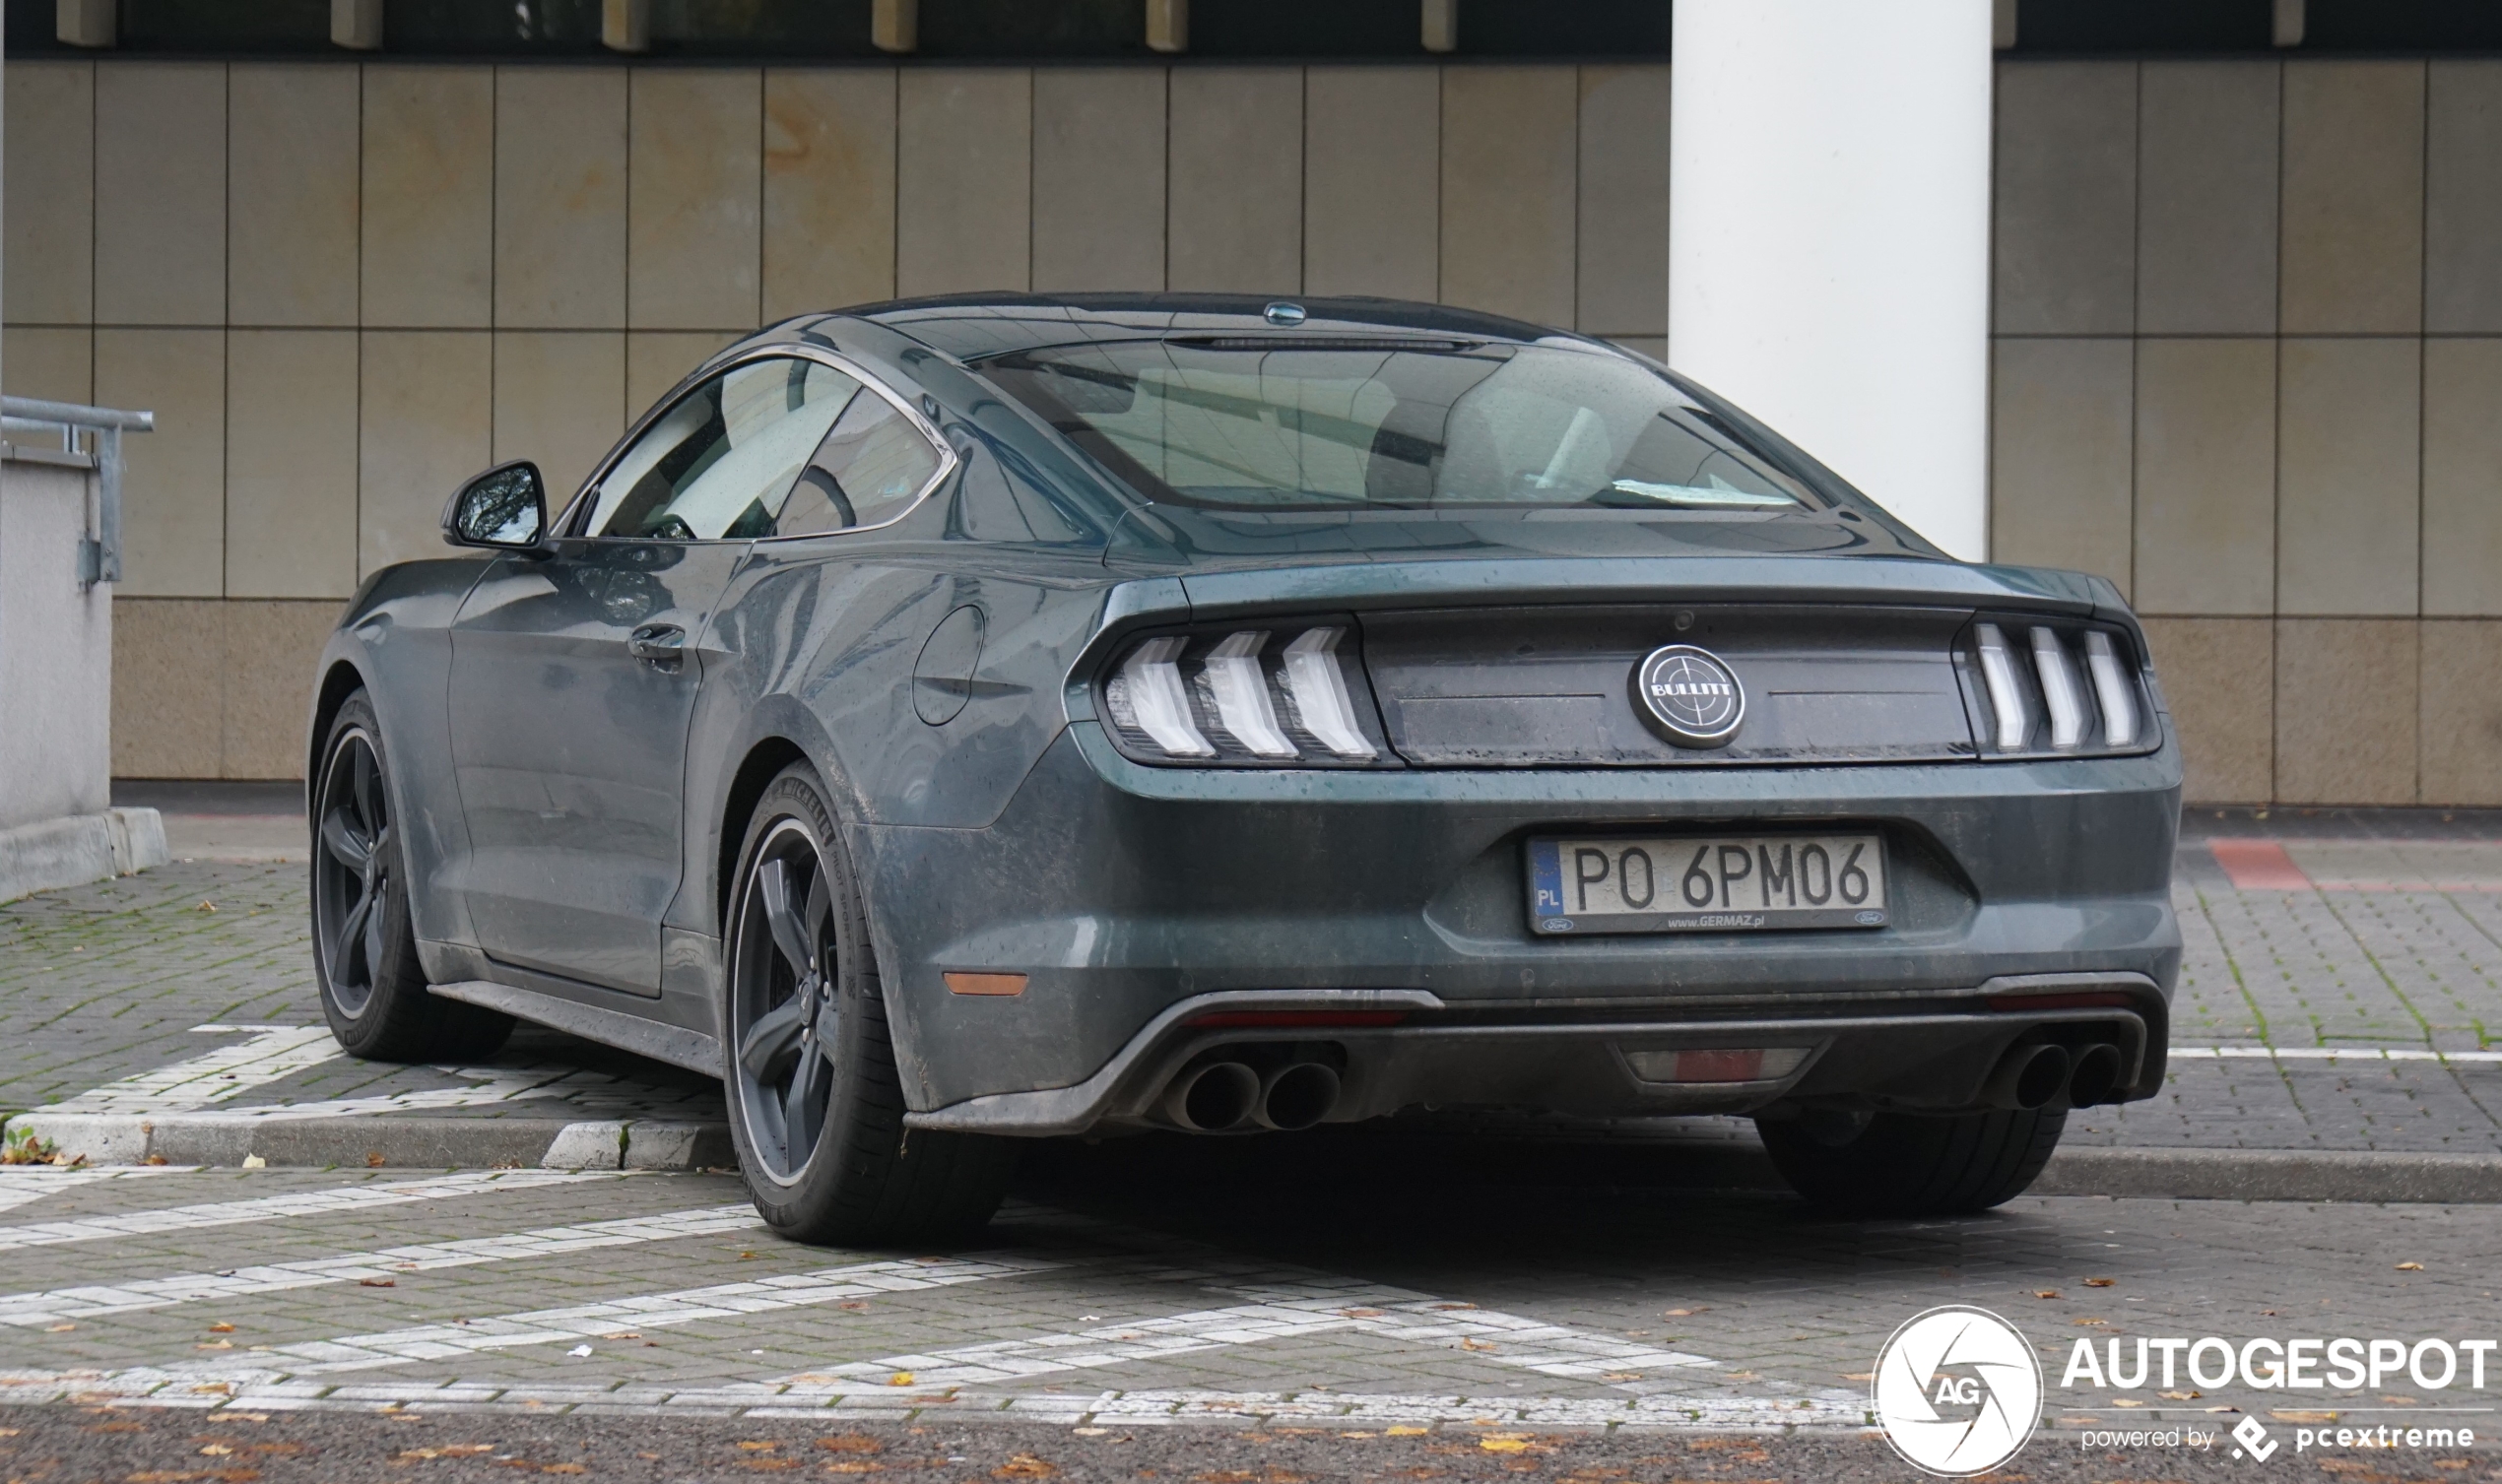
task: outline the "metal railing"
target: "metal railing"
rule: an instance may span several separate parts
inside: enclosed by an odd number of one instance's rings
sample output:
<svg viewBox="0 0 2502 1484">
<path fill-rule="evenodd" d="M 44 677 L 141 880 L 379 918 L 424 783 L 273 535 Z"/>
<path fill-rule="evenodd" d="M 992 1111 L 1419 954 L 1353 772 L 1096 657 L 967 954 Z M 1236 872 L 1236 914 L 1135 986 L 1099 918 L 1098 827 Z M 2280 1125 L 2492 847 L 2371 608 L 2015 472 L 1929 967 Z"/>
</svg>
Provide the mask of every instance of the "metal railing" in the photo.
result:
<svg viewBox="0 0 2502 1484">
<path fill-rule="evenodd" d="M 58 436 L 63 451 L 91 455 L 99 472 L 98 491 L 87 534 L 79 546 L 78 576 L 82 586 L 120 581 L 122 453 L 121 436 L 124 431 L 154 431 L 153 413 L 125 411 L 17 397 L 0 398 L 0 430 L 11 435 L 27 431 Z"/>
</svg>

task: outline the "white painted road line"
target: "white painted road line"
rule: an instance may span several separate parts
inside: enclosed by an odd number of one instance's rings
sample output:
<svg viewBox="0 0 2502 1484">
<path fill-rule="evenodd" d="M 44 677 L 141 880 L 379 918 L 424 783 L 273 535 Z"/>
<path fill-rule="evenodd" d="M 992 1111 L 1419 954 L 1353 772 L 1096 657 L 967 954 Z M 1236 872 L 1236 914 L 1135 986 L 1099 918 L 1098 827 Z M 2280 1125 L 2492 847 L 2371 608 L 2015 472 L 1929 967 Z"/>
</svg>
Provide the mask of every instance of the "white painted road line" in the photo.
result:
<svg viewBox="0 0 2502 1484">
<path fill-rule="evenodd" d="M 343 1055 L 327 1026 L 207 1025 L 192 1027 L 195 1034 L 252 1033 L 251 1039 L 102 1085 L 34 1112 L 47 1115 L 149 1114 L 186 1111 L 225 1101 L 252 1087 L 283 1078 Z"/>
<path fill-rule="evenodd" d="M 534 1230 L 517 1233 L 335 1256 L 293 1262 L 249 1266 L 214 1273 L 195 1273 L 0 1296 L 0 1325 L 30 1326 L 58 1321 L 166 1307 L 187 1302 L 235 1299 L 253 1295 L 445 1268 L 554 1256 L 757 1228 L 763 1224 L 750 1203 Z"/>
<path fill-rule="evenodd" d="M 282 1220 L 417 1201 L 530 1190 L 575 1182 L 634 1178 L 629 1172 L 514 1170 L 468 1172 L 425 1180 L 378 1184 L 361 1184 L 240 1200 L 0 1227 L 0 1251 L 227 1225 Z"/>
<path fill-rule="evenodd" d="M 1604 1336 L 1393 1287 L 1367 1284 L 1298 1268 L 1225 1277 L 1190 1273 L 1156 1261 L 1150 1270 L 1159 1279 L 1201 1280 L 1199 1285 L 1254 1302 L 1037 1337 L 990 1342 L 829 1367 L 782 1379 L 795 1387 L 837 1387 L 912 1373 L 916 1387 L 963 1387 L 1028 1379 L 1046 1374 L 1158 1360 L 1198 1351 L 1336 1331 L 1361 1332 L 1405 1344 L 1460 1350 L 1491 1364 L 1642 1391 L 1667 1389 L 1673 1385 L 1651 1373 L 1718 1365 L 1710 1358 Z"/>
<path fill-rule="evenodd" d="M 2426 1062 L 2475 1064 L 2502 1064 L 2502 1051 L 2444 1051 L 2425 1048 L 2276 1048 L 2246 1046 L 2173 1047 L 2167 1055 L 2174 1060 L 2244 1059 L 2252 1060 Z"/>
<path fill-rule="evenodd" d="M 1038 1273 L 1067 1266 L 1065 1262 L 1001 1252 L 960 1258 L 870 1261 L 787 1276 L 712 1286 L 587 1305 L 273 1347 L 229 1360 L 191 1362 L 164 1369 L 166 1378 L 196 1381 L 223 1378 L 259 1381 L 355 1371 L 513 1347 L 591 1339 L 621 1329 L 671 1325 Z"/>
<path fill-rule="evenodd" d="M 147 1166 L 95 1169 L 42 1165 L 0 1166 L 0 1212 L 35 1202 L 67 1190 L 98 1181 L 200 1173 L 201 1166 Z"/>
</svg>

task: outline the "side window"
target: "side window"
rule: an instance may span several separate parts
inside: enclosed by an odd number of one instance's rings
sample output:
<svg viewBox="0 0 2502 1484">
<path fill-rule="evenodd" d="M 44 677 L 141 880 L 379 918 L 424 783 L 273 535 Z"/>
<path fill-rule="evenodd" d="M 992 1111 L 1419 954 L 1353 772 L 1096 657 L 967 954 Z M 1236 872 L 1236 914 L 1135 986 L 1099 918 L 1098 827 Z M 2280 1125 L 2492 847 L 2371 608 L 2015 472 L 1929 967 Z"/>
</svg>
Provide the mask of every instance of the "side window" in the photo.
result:
<svg viewBox="0 0 2502 1484">
<path fill-rule="evenodd" d="M 587 530 L 599 537 L 683 540 L 751 539 L 773 534 L 773 518 L 813 451 L 861 390 L 857 380 L 813 359 L 774 357 L 736 366 L 696 386 L 643 432 L 601 482 Z"/>
<path fill-rule="evenodd" d="M 863 390 L 842 413 L 798 475 L 773 530 L 779 536 L 812 535 L 880 524 L 900 515 L 942 466 L 942 456 L 912 420 L 876 392 Z"/>
</svg>

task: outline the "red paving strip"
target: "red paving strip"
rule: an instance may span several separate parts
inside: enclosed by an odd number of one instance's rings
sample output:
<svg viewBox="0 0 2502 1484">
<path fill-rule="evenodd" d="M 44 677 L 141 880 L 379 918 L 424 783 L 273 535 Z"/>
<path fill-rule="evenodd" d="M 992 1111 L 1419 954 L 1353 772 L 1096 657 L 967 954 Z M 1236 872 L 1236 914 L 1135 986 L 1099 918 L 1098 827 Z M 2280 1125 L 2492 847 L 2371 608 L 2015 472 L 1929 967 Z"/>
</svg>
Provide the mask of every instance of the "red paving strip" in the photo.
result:
<svg viewBox="0 0 2502 1484">
<path fill-rule="evenodd" d="M 2315 884 L 2276 840 L 2258 838 L 2214 838 L 2208 842 L 2211 854 L 2237 890 L 2311 890 Z"/>
</svg>

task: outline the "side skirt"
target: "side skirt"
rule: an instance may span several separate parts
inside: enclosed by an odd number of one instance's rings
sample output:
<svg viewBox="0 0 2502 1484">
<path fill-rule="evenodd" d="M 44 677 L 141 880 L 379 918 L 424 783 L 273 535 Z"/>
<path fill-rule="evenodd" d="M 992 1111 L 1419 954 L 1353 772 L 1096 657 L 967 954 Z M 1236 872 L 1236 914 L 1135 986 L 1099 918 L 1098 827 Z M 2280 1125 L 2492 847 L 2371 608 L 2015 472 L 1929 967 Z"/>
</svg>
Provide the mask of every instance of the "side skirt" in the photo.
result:
<svg viewBox="0 0 2502 1484">
<path fill-rule="evenodd" d="M 481 979 L 429 985 L 430 994 L 513 1014 L 517 1017 L 713 1077 L 722 1075 L 721 1050 L 715 1038 L 697 1031 L 661 1024 L 644 1017 Z"/>
</svg>

